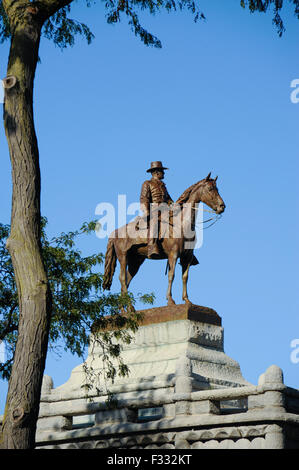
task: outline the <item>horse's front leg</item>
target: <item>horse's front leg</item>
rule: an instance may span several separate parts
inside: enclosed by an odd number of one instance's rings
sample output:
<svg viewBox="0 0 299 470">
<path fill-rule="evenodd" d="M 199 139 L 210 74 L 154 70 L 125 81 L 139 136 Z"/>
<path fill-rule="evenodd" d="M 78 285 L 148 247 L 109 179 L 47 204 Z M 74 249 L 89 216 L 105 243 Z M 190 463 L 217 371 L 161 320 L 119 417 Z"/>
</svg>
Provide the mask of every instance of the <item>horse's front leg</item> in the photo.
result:
<svg viewBox="0 0 299 470">
<path fill-rule="evenodd" d="M 190 263 L 182 263 L 182 277 L 183 287 L 182 298 L 185 302 L 187 304 L 191 304 L 191 303 L 188 297 L 187 288 L 188 277 L 190 265 Z"/>
<path fill-rule="evenodd" d="M 168 286 L 166 298 L 168 302 L 168 305 L 172 305 L 175 304 L 175 303 L 172 297 L 172 286 L 175 274 L 175 270 L 177 259 L 177 254 L 173 254 L 169 256 L 168 261 L 169 265 L 168 280 Z"/>
</svg>

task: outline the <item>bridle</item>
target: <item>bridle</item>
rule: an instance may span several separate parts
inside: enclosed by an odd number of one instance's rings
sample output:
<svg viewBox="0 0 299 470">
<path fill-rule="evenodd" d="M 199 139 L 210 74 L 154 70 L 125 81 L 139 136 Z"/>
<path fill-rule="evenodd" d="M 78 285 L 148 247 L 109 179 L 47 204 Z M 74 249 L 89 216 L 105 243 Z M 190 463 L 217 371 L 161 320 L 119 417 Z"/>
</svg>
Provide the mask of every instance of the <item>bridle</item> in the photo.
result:
<svg viewBox="0 0 299 470">
<path fill-rule="evenodd" d="M 201 222 L 197 223 L 194 224 L 197 226 L 199 225 L 197 224 L 204 224 L 213 221 L 212 223 L 207 226 L 203 227 L 203 229 L 206 229 L 210 227 L 216 223 L 220 218 L 221 220 L 222 214 L 218 214 L 213 210 L 203 209 L 204 212 L 208 212 L 214 214 L 215 214 L 215 216 Z M 195 207 L 193 208 L 198 211 L 200 209 Z"/>
</svg>

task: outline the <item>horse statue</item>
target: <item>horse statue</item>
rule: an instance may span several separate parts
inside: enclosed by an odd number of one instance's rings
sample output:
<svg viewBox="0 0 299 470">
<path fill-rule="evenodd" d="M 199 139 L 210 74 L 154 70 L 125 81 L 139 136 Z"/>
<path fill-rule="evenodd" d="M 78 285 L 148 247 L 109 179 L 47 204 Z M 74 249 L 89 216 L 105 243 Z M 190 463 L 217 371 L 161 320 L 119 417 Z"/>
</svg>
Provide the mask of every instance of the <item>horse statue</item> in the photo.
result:
<svg viewBox="0 0 299 470">
<path fill-rule="evenodd" d="M 188 275 L 190 266 L 199 264 L 193 253 L 195 236 L 194 231 L 196 220 L 198 205 L 201 201 L 208 206 L 217 214 L 224 213 L 225 205 L 218 191 L 216 184 L 217 177 L 214 179 L 210 178 L 211 172 L 207 177 L 187 188 L 174 204 L 168 219 L 163 220 L 163 213 L 161 217 L 159 239 L 159 255 L 156 259 L 168 259 L 168 285 L 166 297 L 169 306 L 175 303 L 172 297 L 172 286 L 174 278 L 176 264 L 179 258 L 182 269 L 182 279 L 183 285 L 182 298 L 187 304 L 191 304 L 187 292 Z M 145 219 L 140 225 L 134 220 L 128 224 L 115 230 L 109 237 L 105 258 L 105 267 L 103 285 L 104 290 L 110 290 L 117 260 L 120 264 L 120 279 L 122 293 L 127 293 L 130 283 L 147 257 L 148 229 Z"/>
</svg>

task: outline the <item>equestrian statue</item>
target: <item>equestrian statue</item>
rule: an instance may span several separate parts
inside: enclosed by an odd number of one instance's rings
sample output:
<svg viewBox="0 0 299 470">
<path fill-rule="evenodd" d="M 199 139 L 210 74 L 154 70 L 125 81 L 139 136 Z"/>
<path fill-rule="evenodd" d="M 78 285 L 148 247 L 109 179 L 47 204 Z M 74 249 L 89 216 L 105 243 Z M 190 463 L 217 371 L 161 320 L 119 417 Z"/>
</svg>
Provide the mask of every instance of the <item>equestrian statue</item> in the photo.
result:
<svg viewBox="0 0 299 470">
<path fill-rule="evenodd" d="M 105 265 L 103 289 L 110 290 L 117 260 L 120 264 L 120 279 L 122 293 L 127 293 L 130 283 L 145 259 L 167 259 L 168 277 L 168 285 L 166 297 L 169 306 L 175 303 L 172 297 L 172 287 L 176 264 L 179 259 L 182 269 L 182 277 L 183 287 L 182 298 L 187 304 L 191 304 L 188 298 L 187 289 L 188 275 L 190 266 L 198 264 L 194 251 L 196 240 L 195 226 L 199 202 L 205 203 L 217 214 L 222 214 L 225 209 L 225 205 L 218 191 L 216 184 L 217 178 L 211 179 L 211 173 L 205 178 L 192 185 L 183 192 L 176 202 L 172 200 L 163 181 L 165 168 L 160 161 L 152 162 L 147 172 L 151 174 L 151 179 L 144 182 L 141 189 L 140 202 L 140 207 L 142 214 L 128 224 L 115 230 L 109 237 L 105 258 Z"/>
</svg>

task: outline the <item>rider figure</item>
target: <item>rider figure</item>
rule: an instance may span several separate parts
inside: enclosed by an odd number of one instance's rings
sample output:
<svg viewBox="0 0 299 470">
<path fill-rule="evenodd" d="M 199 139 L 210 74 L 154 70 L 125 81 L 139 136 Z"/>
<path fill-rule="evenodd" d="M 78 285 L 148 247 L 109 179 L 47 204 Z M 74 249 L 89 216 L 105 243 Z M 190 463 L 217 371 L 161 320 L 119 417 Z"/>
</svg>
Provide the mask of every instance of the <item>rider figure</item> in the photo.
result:
<svg viewBox="0 0 299 470">
<path fill-rule="evenodd" d="M 144 215 L 147 219 L 148 226 L 149 228 L 150 217 L 151 213 L 150 208 L 152 203 L 160 204 L 165 203 L 169 204 L 174 203 L 169 195 L 166 187 L 162 180 L 164 177 L 164 170 L 169 169 L 164 167 L 160 161 L 151 162 L 151 166 L 146 172 L 151 173 L 152 177 L 151 179 L 144 182 L 142 186 L 140 198 L 140 207 Z M 148 245 L 148 258 L 155 258 L 159 257 L 159 248 L 157 243 L 159 236 L 159 222 L 158 218 L 154 218 L 152 230 L 154 237 L 149 236 Z"/>
</svg>

